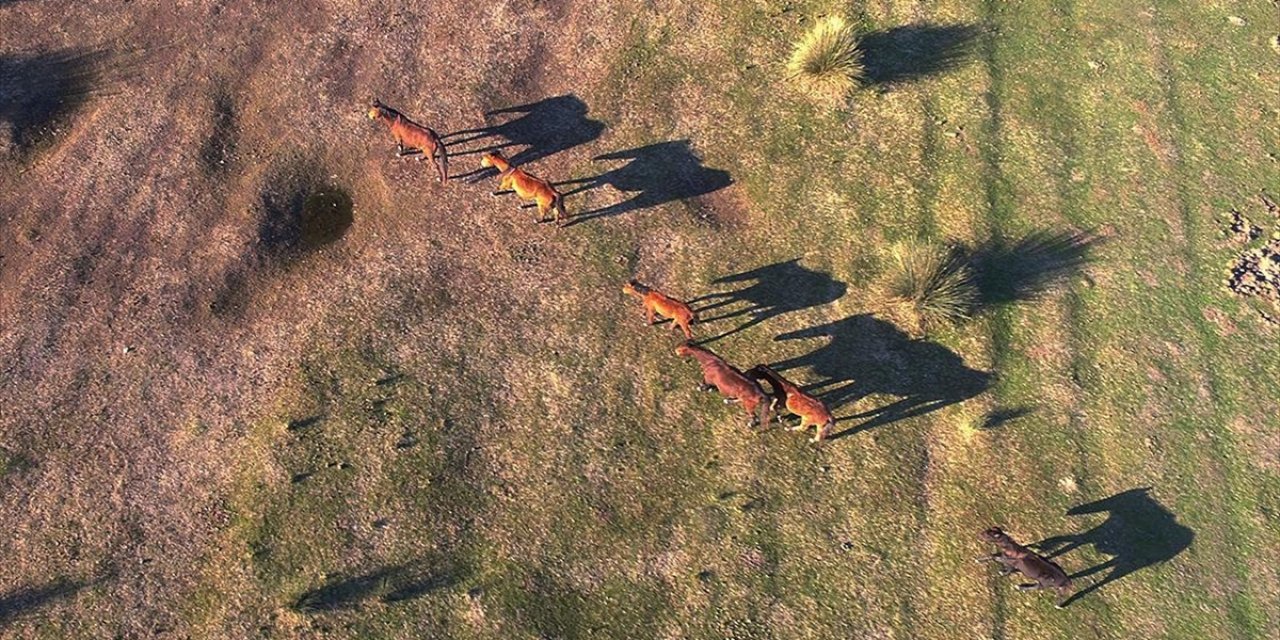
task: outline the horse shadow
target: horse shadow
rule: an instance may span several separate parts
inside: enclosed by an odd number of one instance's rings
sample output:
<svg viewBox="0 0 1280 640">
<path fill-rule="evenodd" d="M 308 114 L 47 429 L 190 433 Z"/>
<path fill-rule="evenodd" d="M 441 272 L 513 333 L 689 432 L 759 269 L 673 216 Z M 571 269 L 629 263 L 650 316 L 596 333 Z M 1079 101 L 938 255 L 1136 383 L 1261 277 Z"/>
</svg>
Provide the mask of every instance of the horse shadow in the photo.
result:
<svg viewBox="0 0 1280 640">
<path fill-rule="evenodd" d="M 517 147 L 524 147 L 508 158 L 513 165 L 526 164 L 597 139 L 606 127 L 603 122 L 589 118 L 587 104 L 575 95 L 568 94 L 543 99 L 536 102 L 489 111 L 485 113 L 486 121 L 517 113 L 516 117 L 482 127 L 453 132 L 442 136 L 447 148 L 497 138 L 503 140 L 478 148 L 448 153 L 451 157 L 477 154 Z M 494 171 L 478 169 L 458 177 L 472 177 L 479 179 Z"/>
<path fill-rule="evenodd" d="M 871 84 L 888 84 L 913 80 L 954 69 L 962 65 L 972 57 L 975 43 L 982 32 L 977 26 L 968 24 L 939 25 L 919 23 L 870 32 L 862 37 L 859 47 L 863 52 L 863 60 L 866 81 Z"/>
<path fill-rule="evenodd" d="M 103 65 L 108 56 L 106 52 L 70 49 L 57 52 L 29 55 L 0 56 L 0 121 L 8 124 L 9 134 L 0 140 L 0 153 L 6 145 L 19 153 L 25 153 L 50 133 L 62 119 L 79 109 L 101 86 Z"/>
<path fill-rule="evenodd" d="M 575 224 L 593 219 L 619 215 L 713 192 L 733 184 L 730 175 L 724 171 L 705 167 L 691 149 L 689 140 L 677 140 L 653 144 L 594 157 L 593 161 L 627 160 L 626 164 L 593 177 L 562 182 L 557 185 L 579 185 L 563 195 L 568 196 L 608 185 L 621 192 L 632 194 L 627 200 L 574 215 L 570 224 Z"/>
<path fill-rule="evenodd" d="M 867 314 L 859 314 L 823 325 L 775 336 L 776 342 L 821 337 L 830 338 L 826 344 L 805 355 L 774 363 L 773 367 L 780 371 L 808 367 L 823 380 L 804 389 L 819 397 L 830 407 L 835 408 L 873 394 L 897 395 L 898 401 L 850 417 L 867 419 L 863 423 L 834 435 L 834 439 L 931 412 L 976 396 L 988 389 L 992 382 L 993 374 L 967 367 L 960 356 L 942 346 L 924 339 L 914 339 L 891 323 Z"/>
<path fill-rule="evenodd" d="M 971 269 L 978 292 L 978 306 L 992 307 L 1037 299 L 1088 264 L 1091 252 L 1099 239 L 1091 233 L 1070 231 L 1060 232 L 1037 230 L 1015 239 L 995 237 L 973 246 L 961 248 L 962 258 Z"/>
<path fill-rule="evenodd" d="M 727 337 L 784 314 L 834 302 L 843 296 L 848 286 L 827 274 L 809 269 L 799 264 L 800 259 L 796 258 L 717 278 L 712 284 L 721 285 L 749 282 L 746 286 L 701 296 L 688 302 L 700 316 L 699 324 L 745 317 L 746 321 L 738 326 L 713 337 L 700 340 L 698 344 L 705 344 Z M 718 316 L 702 317 L 706 312 L 724 309 Z"/>
<path fill-rule="evenodd" d="M 1103 578 L 1076 592 L 1065 602 L 1064 606 L 1106 585 L 1147 567 L 1170 560 L 1192 545 L 1195 535 L 1191 529 L 1178 522 L 1175 516 L 1149 494 L 1150 487 L 1127 490 L 1107 498 L 1074 507 L 1065 513 L 1072 516 L 1106 512 L 1107 516 L 1103 522 L 1081 533 L 1051 537 L 1032 545 L 1052 559 L 1086 545 L 1092 545 L 1095 551 L 1111 558 L 1070 576 L 1074 580 L 1109 571 Z"/>
</svg>

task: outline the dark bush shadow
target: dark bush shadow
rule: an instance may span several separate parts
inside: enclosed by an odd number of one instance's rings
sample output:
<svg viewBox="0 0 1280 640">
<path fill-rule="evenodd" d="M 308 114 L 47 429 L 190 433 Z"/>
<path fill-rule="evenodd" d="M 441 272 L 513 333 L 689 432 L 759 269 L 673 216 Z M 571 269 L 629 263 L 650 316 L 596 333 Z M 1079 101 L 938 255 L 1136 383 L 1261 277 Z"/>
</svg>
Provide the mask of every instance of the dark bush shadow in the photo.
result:
<svg viewBox="0 0 1280 640">
<path fill-rule="evenodd" d="M 925 414 L 971 398 L 985 391 L 992 383 L 992 374 L 967 367 L 960 356 L 940 345 L 926 340 L 912 338 L 891 323 L 867 314 L 858 314 L 822 326 L 781 334 L 774 339 L 780 341 L 819 337 L 830 338 L 826 344 L 803 356 L 776 363 L 772 366 L 779 371 L 807 367 L 823 379 L 805 388 L 834 409 L 872 394 L 896 395 L 899 399 L 889 404 L 851 417 L 866 418 L 865 422 L 831 436 L 838 438 L 908 418 Z"/>
<path fill-rule="evenodd" d="M 691 149 L 689 140 L 678 140 L 659 143 L 597 156 L 593 161 L 628 160 L 627 164 L 594 177 L 558 183 L 580 185 L 563 194 L 568 196 L 605 185 L 611 186 L 616 190 L 635 194 L 625 201 L 573 215 L 570 224 L 575 224 L 593 219 L 621 215 L 632 211 L 649 208 L 669 202 L 704 195 L 733 184 L 730 175 L 724 171 L 705 167 Z"/>
<path fill-rule="evenodd" d="M 438 590 L 448 588 L 465 580 L 469 573 L 465 568 L 450 562 L 435 564 L 420 562 L 413 562 L 404 564 L 381 568 L 365 574 L 336 580 L 302 594 L 295 603 L 294 608 L 299 611 L 308 612 L 334 611 L 354 608 L 368 600 L 377 599 L 385 603 L 394 603 L 414 599 Z"/>
<path fill-rule="evenodd" d="M 870 32 L 861 37 L 860 47 L 864 55 L 865 76 L 867 84 L 888 84 L 913 80 L 954 69 L 966 63 L 973 55 L 977 39 L 983 31 L 975 25 L 964 24 L 940 25 L 921 23 Z"/>
<path fill-rule="evenodd" d="M 0 119 L 9 129 L 7 137 L 17 153 L 25 153 L 50 134 L 52 129 L 86 102 L 88 98 L 101 88 L 101 72 L 108 56 L 105 52 L 71 49 L 58 52 L 30 55 L 0 56 Z M 0 152 L 6 139 L 0 137 Z"/>
<path fill-rule="evenodd" d="M 847 290 L 847 285 L 834 279 L 828 274 L 811 270 L 800 265 L 799 257 L 716 279 L 712 284 L 721 285 L 749 282 L 748 286 L 704 295 L 689 301 L 698 314 L 700 324 L 746 317 L 745 323 L 713 337 L 698 341 L 703 344 L 729 336 L 784 314 L 834 302 L 843 296 Z M 721 310 L 718 315 L 708 316 L 708 312 Z"/>
<path fill-rule="evenodd" d="M 1051 559 L 1086 545 L 1092 545 L 1097 553 L 1111 557 L 1102 563 L 1071 575 L 1073 581 L 1109 570 L 1103 578 L 1074 593 L 1064 604 L 1068 604 L 1110 583 L 1144 568 L 1170 560 L 1192 545 L 1194 533 L 1191 529 L 1177 522 L 1176 517 L 1149 494 L 1150 487 L 1127 490 L 1104 499 L 1076 506 L 1065 513 L 1072 516 L 1105 512 L 1108 516 L 1101 524 L 1081 533 L 1051 537 L 1033 545 Z"/>
<path fill-rule="evenodd" d="M 111 577 L 108 575 L 87 581 L 79 581 L 61 578 L 39 587 L 24 587 L 10 593 L 0 595 L 0 625 L 5 624 L 23 615 L 59 600 L 70 598 L 83 589 L 97 585 Z"/>
<path fill-rule="evenodd" d="M 978 291 L 978 304 L 981 309 L 1036 299 L 1087 265 L 1092 248 L 1097 244 L 1098 238 L 1092 234 L 1072 231 L 1062 232 L 1041 230 L 1029 233 L 1017 239 L 992 238 L 974 247 L 961 249 L 965 261 L 971 268 Z"/>
<path fill-rule="evenodd" d="M 285 173 L 266 184 L 261 197 L 262 216 L 259 222 L 258 241 L 268 257 L 291 262 L 341 239 L 353 224 L 354 202 L 345 189 L 322 178 L 324 172 L 314 169 L 304 169 L 297 173 Z"/>
<path fill-rule="evenodd" d="M 527 104 L 490 111 L 485 114 L 487 121 L 499 116 L 518 113 L 517 117 L 483 127 L 453 132 L 443 136 L 451 158 L 519 147 L 524 148 L 514 154 L 504 153 L 514 165 L 526 164 L 597 139 L 606 127 L 602 122 L 588 118 L 588 105 L 575 95 L 566 94 Z M 478 169 L 456 177 L 478 179 L 488 175 L 496 175 L 495 171 Z M 458 146 L 482 140 L 494 142 L 489 145 L 467 150 L 455 150 Z"/>
</svg>

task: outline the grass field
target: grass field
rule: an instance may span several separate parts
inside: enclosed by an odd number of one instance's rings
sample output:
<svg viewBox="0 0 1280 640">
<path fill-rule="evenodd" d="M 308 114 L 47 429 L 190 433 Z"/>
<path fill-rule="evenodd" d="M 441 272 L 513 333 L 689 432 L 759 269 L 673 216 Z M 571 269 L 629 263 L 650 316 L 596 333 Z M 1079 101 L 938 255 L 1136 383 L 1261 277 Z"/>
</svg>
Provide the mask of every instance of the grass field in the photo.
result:
<svg viewBox="0 0 1280 640">
<path fill-rule="evenodd" d="M 1258 195 L 1280 191 L 1280 8 L 1273 0 L 1122 2 L 1100 0 L 799 2 L 289 2 L 126 3 L 0 0 L 0 638 L 1275 638 L 1280 632 L 1280 329 L 1224 286 L 1229 261 L 1248 246 L 1224 233 L 1232 209 L 1274 234 L 1280 226 Z M 751 432 L 740 409 L 695 389 L 700 375 L 667 325 L 650 328 L 620 286 L 633 275 L 704 309 L 697 336 L 738 366 L 768 362 L 827 401 L 838 419 L 832 440 L 817 446 L 782 428 Z M 540 225 L 481 172 L 439 186 L 426 165 L 397 159 L 389 133 L 363 116 L 374 96 L 446 134 L 452 136 L 451 172 L 476 172 L 481 150 L 492 143 L 569 192 L 570 227 Z M 893 244 L 905 242 L 957 244 L 978 269 L 978 309 L 971 321 L 919 335 L 883 295 Z M 840 106 L 809 98 L 784 76 L 791 47 L 818 17 L 834 12 L 861 25 L 868 81 Z M 1045 541 L 1078 586 L 1066 608 L 973 560 L 990 550 L 977 533 L 995 524 L 1023 542 Z"/>
</svg>

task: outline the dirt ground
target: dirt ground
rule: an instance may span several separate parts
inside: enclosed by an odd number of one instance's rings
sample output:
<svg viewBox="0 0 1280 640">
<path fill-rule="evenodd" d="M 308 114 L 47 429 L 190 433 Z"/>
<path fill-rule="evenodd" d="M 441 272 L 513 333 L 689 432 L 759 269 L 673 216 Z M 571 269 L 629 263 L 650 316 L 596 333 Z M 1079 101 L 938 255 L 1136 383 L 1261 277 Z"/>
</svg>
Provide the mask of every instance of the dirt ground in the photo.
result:
<svg viewBox="0 0 1280 640">
<path fill-rule="evenodd" d="M 1 555 L 7 559 L 0 591 L 38 601 L 43 584 L 112 584 L 99 615 L 118 620 L 128 636 L 176 626 L 175 612 L 198 578 L 192 571 L 227 518 L 222 500 L 247 423 L 264 418 L 303 345 L 337 332 L 338 309 L 370 325 L 371 340 L 401 339 L 395 331 L 378 331 L 377 321 L 429 326 L 430 336 L 400 346 L 424 354 L 458 341 L 475 323 L 494 323 L 537 304 L 544 285 L 507 259 L 506 248 L 544 243 L 553 230 L 533 227 L 511 201 L 496 207 L 486 184 L 435 185 L 423 164 L 395 160 L 390 135 L 364 119 L 364 108 L 374 95 L 444 132 L 484 126 L 486 111 L 589 89 L 601 74 L 588 52 L 608 47 L 615 36 L 602 21 L 562 20 L 570 9 L 611 16 L 612 8 L 568 2 L 495 4 L 310 2 L 109 3 L 108 2 L 2 2 L 5 133 L 0 230 L 0 439 L 7 455 L 29 462 L 3 480 Z M 351 201 L 350 226 L 292 210 L 320 184 Z M 451 307 L 466 313 L 428 314 L 417 298 L 447 290 Z M 559 172 L 588 150 L 568 149 L 541 162 L 542 171 Z M 542 269 L 566 270 L 573 255 L 532 256 Z M 479 156 L 459 156 L 453 171 L 476 169 Z"/>
</svg>

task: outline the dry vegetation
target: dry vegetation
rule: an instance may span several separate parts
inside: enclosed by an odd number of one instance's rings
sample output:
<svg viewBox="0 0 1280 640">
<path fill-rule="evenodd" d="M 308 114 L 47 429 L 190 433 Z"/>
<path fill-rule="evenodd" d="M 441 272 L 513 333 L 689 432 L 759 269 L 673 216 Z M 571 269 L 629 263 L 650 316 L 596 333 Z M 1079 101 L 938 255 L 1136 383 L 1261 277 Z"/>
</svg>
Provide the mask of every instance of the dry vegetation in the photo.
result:
<svg viewBox="0 0 1280 640">
<path fill-rule="evenodd" d="M 1276 329 L 1223 286 L 1223 265 L 1253 246 L 1221 237 L 1219 217 L 1236 208 L 1258 221 L 1257 193 L 1276 191 L 1280 114 L 1271 2 L 1216 3 L 892 1 L 853 6 L 818 3 L 507 1 L 485 3 L 0 1 L 0 638 L 1073 638 L 1088 637 L 1269 638 L 1280 635 L 1280 578 L 1268 559 L 1280 552 Z M 822 447 L 782 429 L 747 432 L 738 408 L 695 390 L 697 367 L 675 357 L 676 333 L 645 323 L 619 286 L 632 276 L 693 303 L 705 320 L 694 331 L 738 366 L 766 362 L 830 404 L 839 422 Z M 391 137 L 362 116 L 374 96 L 447 135 L 455 174 L 479 170 L 479 150 L 494 145 L 568 193 L 569 227 L 536 224 L 482 172 L 437 185 L 427 164 L 395 158 Z M 921 337 L 885 313 L 877 285 L 894 269 L 885 247 L 912 239 L 959 248 L 975 289 L 972 318 Z M 778 71 L 817 17 L 838 11 L 858 25 L 866 86 L 841 109 L 819 108 L 782 91 Z M 1064 611 L 975 565 L 979 531 L 997 523 L 1021 540 L 1050 542 L 1086 588 Z"/>
</svg>

